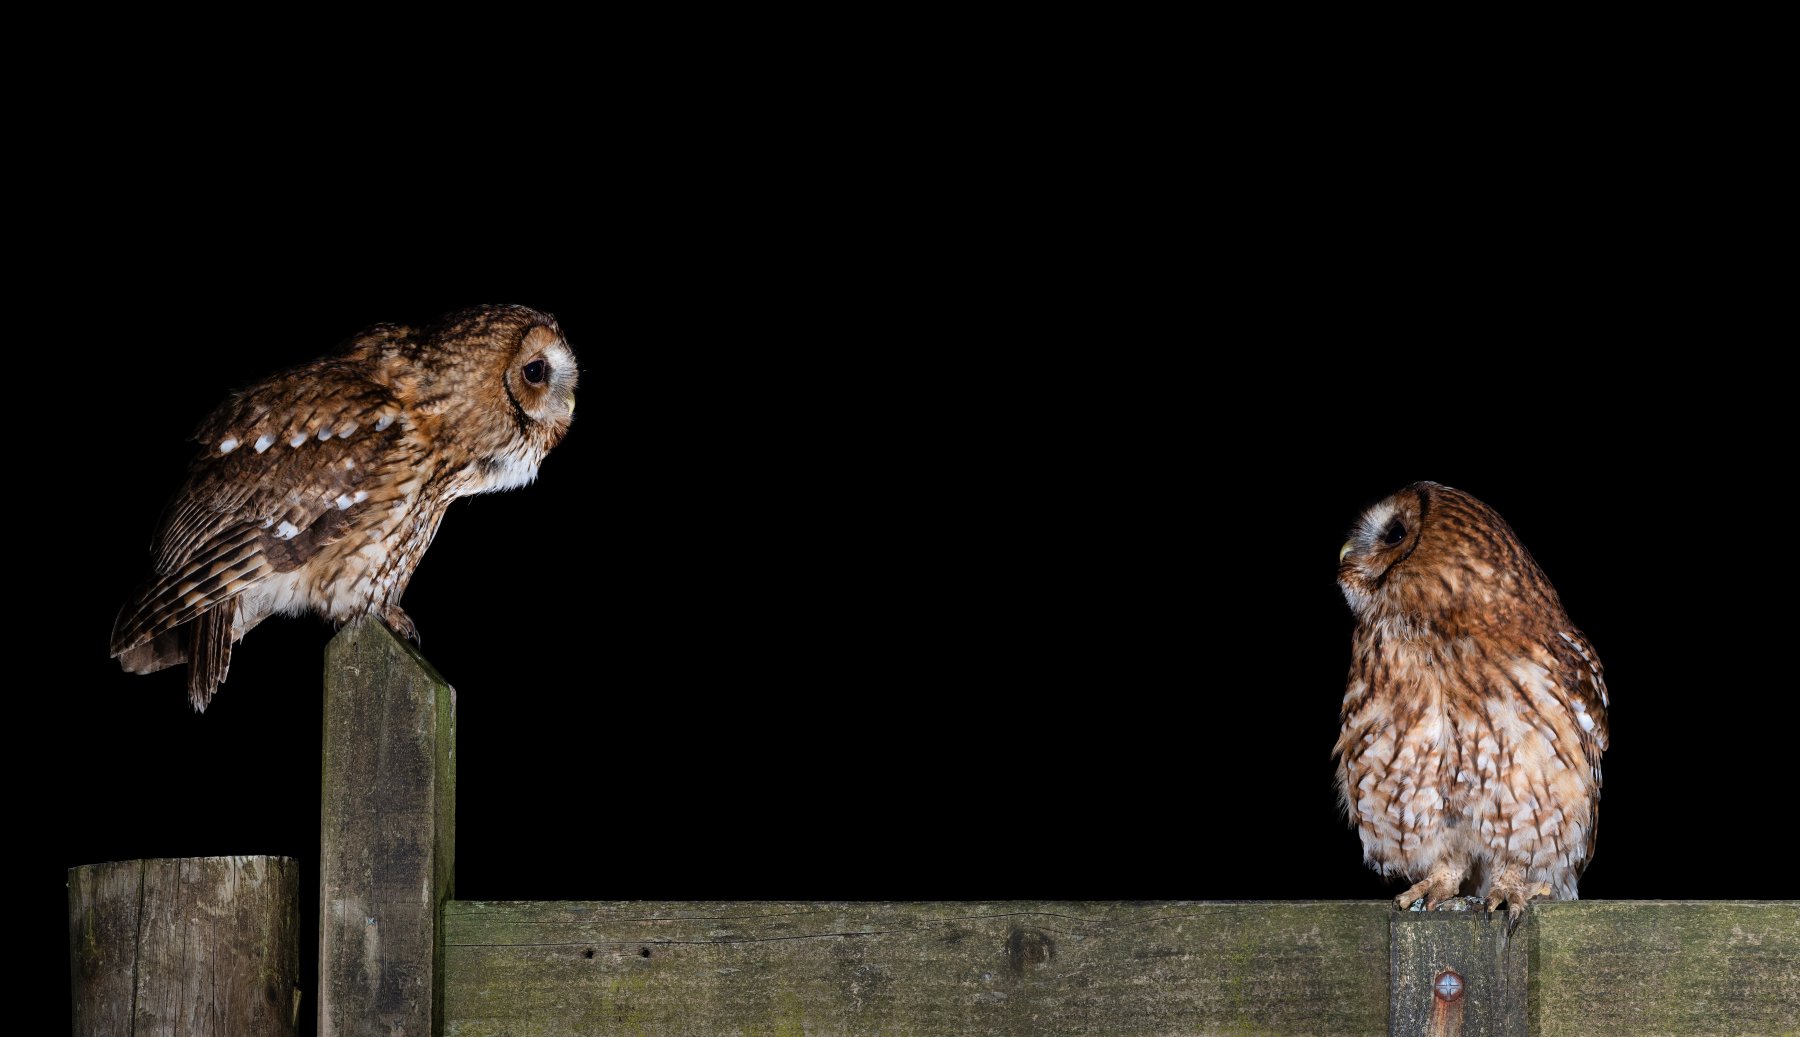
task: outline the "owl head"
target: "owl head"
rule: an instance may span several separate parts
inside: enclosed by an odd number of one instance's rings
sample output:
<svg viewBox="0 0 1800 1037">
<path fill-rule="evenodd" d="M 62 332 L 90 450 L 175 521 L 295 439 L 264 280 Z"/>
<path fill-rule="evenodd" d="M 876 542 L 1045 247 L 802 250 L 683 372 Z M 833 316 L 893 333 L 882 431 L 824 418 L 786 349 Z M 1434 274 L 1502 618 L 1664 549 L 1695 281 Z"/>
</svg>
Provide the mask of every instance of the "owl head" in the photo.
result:
<svg viewBox="0 0 1800 1037">
<path fill-rule="evenodd" d="M 396 347 L 403 362 L 389 367 L 397 387 L 411 402 L 412 421 L 434 425 L 428 430 L 433 440 L 447 447 L 462 447 L 472 459 L 458 489 L 464 494 L 510 489 L 533 481 L 543 457 L 565 436 L 573 418 L 578 371 L 575 357 L 554 317 L 522 306 L 486 306 L 452 313 Z"/>
<path fill-rule="evenodd" d="M 1503 623 L 1524 612 L 1562 611 L 1549 582 L 1499 513 L 1467 493 L 1432 482 L 1416 482 L 1367 509 L 1339 551 L 1338 581 L 1350 606 L 1362 621 L 1395 625 L 1405 632 L 1427 626 L 1441 634 L 1471 633 Z"/>
</svg>

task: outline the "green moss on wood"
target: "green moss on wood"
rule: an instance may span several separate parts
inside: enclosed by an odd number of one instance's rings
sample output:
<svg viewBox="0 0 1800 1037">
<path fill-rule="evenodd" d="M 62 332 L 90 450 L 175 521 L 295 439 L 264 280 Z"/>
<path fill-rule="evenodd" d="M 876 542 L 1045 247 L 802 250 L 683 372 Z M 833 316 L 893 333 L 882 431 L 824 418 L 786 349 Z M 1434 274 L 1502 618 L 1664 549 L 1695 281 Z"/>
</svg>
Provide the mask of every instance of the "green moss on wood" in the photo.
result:
<svg viewBox="0 0 1800 1037">
<path fill-rule="evenodd" d="M 1385 904 L 857 903 L 452 903 L 445 909 L 446 1030 L 451 1037 L 495 1037 L 515 1033 L 808 1035 L 841 1034 L 924 1037 L 1090 1032 L 1112 1034 L 1386 1034 L 1388 908 Z"/>
<path fill-rule="evenodd" d="M 1543 1034 L 1800 1035 L 1800 907 L 1792 903 L 1566 903 L 1533 905 L 1533 917 L 1505 943 L 1497 939 L 1499 923 L 1482 915 L 1396 916 L 1385 903 L 484 903 L 452 901 L 445 907 L 446 1031 L 452 1037 L 492 1037 L 523 1033 L 805 1035 L 941 1037 L 969 1034 L 1386 1034 L 1391 969 L 1405 965 L 1424 975 L 1438 957 L 1463 963 L 1473 978 L 1469 1008 L 1512 1003 L 1525 972 L 1527 1019 L 1489 1012 L 1486 1032 Z"/>
<path fill-rule="evenodd" d="M 1793 902 L 1581 902 L 1534 905 L 1539 925 L 1531 959 L 1533 1031 L 1546 1037 L 1666 1034 L 1727 1037 L 1800 1034 L 1800 905 Z"/>
<path fill-rule="evenodd" d="M 430 1033 L 442 987 L 437 965 L 437 918 L 453 873 L 455 692 L 412 648 L 376 620 L 364 618 L 347 625 L 331 642 L 326 653 L 320 895 L 321 901 L 320 1029 L 323 1034 Z"/>
</svg>

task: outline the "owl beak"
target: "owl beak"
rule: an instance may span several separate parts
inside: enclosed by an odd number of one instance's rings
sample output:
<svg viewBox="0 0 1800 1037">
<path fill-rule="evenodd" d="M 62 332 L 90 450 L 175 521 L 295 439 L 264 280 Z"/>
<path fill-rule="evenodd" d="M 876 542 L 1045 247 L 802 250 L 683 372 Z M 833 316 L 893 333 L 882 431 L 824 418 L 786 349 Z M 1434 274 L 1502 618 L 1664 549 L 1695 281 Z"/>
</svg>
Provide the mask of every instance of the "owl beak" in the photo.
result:
<svg viewBox="0 0 1800 1037">
<path fill-rule="evenodd" d="M 575 410 L 576 399 L 574 393 L 570 393 L 569 398 L 569 413 L 571 418 Z"/>
<path fill-rule="evenodd" d="M 1340 549 L 1339 558 L 1340 565 L 1352 550 L 1354 544 L 1354 540 L 1347 540 Z"/>
</svg>

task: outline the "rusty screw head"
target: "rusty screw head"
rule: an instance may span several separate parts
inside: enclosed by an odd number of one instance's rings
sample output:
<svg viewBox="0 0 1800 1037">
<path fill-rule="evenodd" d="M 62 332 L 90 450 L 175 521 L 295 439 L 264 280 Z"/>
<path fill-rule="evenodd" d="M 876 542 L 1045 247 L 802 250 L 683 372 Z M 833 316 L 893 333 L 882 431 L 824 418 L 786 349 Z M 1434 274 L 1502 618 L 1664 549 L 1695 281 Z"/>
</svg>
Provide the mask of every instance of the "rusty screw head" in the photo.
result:
<svg viewBox="0 0 1800 1037">
<path fill-rule="evenodd" d="M 1446 970 L 1437 976 L 1434 982 L 1434 992 L 1437 998 L 1446 1002 L 1455 1002 L 1463 995 L 1464 983 L 1462 977 L 1453 970 Z"/>
</svg>

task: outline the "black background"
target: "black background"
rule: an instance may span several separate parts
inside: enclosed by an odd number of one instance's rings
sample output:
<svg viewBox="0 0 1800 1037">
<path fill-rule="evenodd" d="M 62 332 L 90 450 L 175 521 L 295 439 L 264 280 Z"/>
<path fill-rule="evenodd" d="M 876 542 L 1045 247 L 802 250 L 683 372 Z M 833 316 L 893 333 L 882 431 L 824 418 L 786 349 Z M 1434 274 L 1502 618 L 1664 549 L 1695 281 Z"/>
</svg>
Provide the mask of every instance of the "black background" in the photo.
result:
<svg viewBox="0 0 1800 1037">
<path fill-rule="evenodd" d="M 13 693 L 45 707 L 56 772 L 22 788 L 36 821 L 33 925 L 62 932 L 64 868 L 118 858 L 288 854 L 317 881 L 322 621 L 274 618 L 248 635 L 208 713 L 189 711 L 179 671 L 132 677 L 106 657 L 112 617 L 147 569 L 149 538 L 195 447 L 184 438 L 231 387 L 319 354 L 369 322 L 423 320 L 473 302 L 517 301 L 556 313 L 583 363 L 578 420 L 530 488 L 453 505 L 405 600 L 429 658 L 459 690 L 457 895 L 464 898 L 1371 899 L 1397 891 L 1367 870 L 1334 798 L 1331 758 L 1352 620 L 1333 581 L 1336 548 L 1362 507 L 1421 477 L 1468 489 L 1510 520 L 1604 660 L 1614 705 L 1597 855 L 1580 888 L 1588 898 L 1771 898 L 1792 895 L 1766 841 L 1786 788 L 1772 779 L 1793 732 L 1790 680 L 1777 670 L 1793 612 L 1791 516 L 1777 494 L 1793 472 L 1788 404 L 1772 402 L 1734 297 L 1756 289 L 1722 276 L 1688 232 L 1642 216 L 1640 187 L 1441 173 L 1405 182 L 1249 166 L 1150 206 L 1103 190 L 1070 214 L 1028 169 L 925 187 L 907 177 L 790 179 L 725 155 L 659 183 L 642 174 L 577 216 L 527 197 L 471 234 L 423 235 L 419 226 L 238 222 L 200 186 L 113 202 L 104 249 L 83 258 L 81 299 L 60 307 L 33 362 L 67 379 L 59 424 L 33 428 L 57 472 L 37 510 L 59 578 L 24 650 L 59 665 Z"/>
</svg>

